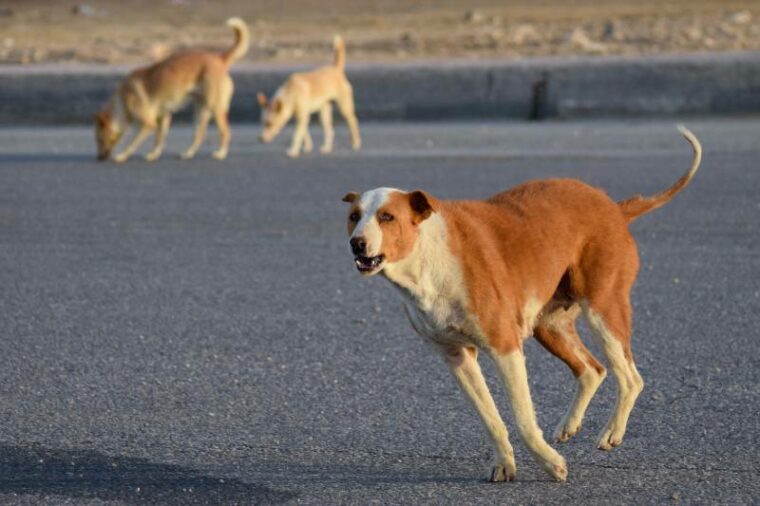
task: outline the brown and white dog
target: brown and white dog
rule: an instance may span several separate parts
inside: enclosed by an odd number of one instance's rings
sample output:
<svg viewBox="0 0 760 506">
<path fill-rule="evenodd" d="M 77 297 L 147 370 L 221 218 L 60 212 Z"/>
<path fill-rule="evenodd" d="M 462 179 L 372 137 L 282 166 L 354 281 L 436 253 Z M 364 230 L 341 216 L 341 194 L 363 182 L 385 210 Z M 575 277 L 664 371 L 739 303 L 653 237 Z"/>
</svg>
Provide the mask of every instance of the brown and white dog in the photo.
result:
<svg viewBox="0 0 760 506">
<path fill-rule="evenodd" d="M 628 226 L 634 219 L 667 203 L 691 181 L 701 161 L 701 147 L 697 138 L 683 127 L 679 127 L 695 152 L 690 169 L 672 187 L 650 198 L 639 195 L 617 203 L 601 190 L 574 179 L 551 179 L 527 182 L 483 201 L 440 201 L 426 192 L 379 188 L 361 194 L 349 193 L 342 199 L 352 205 L 348 215 L 349 242 L 357 269 L 366 276 L 382 273 L 402 294 L 408 319 L 416 331 L 436 346 L 484 423 L 498 452 L 490 481 L 512 480 L 517 470 L 506 427 L 497 410 L 477 362 L 478 349 L 485 350 L 495 362 L 504 380 L 521 439 L 542 468 L 559 482 L 567 479 L 567 468 L 564 458 L 547 444 L 538 425 L 530 396 L 522 342 L 533 334 L 546 349 L 568 365 L 577 380 L 577 390 L 571 406 L 553 435 L 556 442 L 564 442 L 578 432 L 587 406 L 607 372 L 580 340 L 574 320 L 583 313 L 598 339 L 618 384 L 617 403 L 598 441 L 598 448 L 608 450 L 622 442 L 630 412 L 644 385 L 631 352 L 632 309 L 629 295 L 639 267 L 637 248 Z"/>
<path fill-rule="evenodd" d="M 354 151 L 360 149 L 361 141 L 358 124 L 354 108 L 353 90 L 345 74 L 345 44 L 341 36 L 334 36 L 334 65 L 323 67 L 309 72 L 292 74 L 269 101 L 262 91 L 256 96 L 261 109 L 261 120 L 263 128 L 260 138 L 265 144 L 272 141 L 294 115 L 296 119 L 296 127 L 290 148 L 287 152 L 288 156 L 295 157 L 299 156 L 302 145 L 304 152 L 311 152 L 314 144 L 308 131 L 309 120 L 312 113 L 319 111 L 324 134 L 324 142 L 320 149 L 322 153 L 332 152 L 334 135 L 332 123 L 332 101 L 336 102 L 341 113 L 349 126 Z"/>
<path fill-rule="evenodd" d="M 161 155 L 173 113 L 178 112 L 191 98 L 195 104 L 195 130 L 193 142 L 181 156 L 184 160 L 192 158 L 203 142 L 209 120 L 213 115 L 220 132 L 220 144 L 213 157 L 220 160 L 226 158 L 230 139 L 230 132 L 227 115 L 233 92 L 233 82 L 229 74 L 230 65 L 247 53 L 249 42 L 249 29 L 241 18 L 229 18 L 226 24 L 234 29 L 235 41 L 232 47 L 223 53 L 192 51 L 177 53 L 160 62 L 134 71 L 127 76 L 103 109 L 96 116 L 96 138 L 98 149 L 98 159 L 106 160 L 127 129 L 133 125 L 137 127 L 137 133 L 127 147 L 113 158 L 115 162 L 124 162 L 138 149 L 151 132 L 155 130 L 155 147 L 144 157 L 149 161 L 154 161 Z"/>
</svg>

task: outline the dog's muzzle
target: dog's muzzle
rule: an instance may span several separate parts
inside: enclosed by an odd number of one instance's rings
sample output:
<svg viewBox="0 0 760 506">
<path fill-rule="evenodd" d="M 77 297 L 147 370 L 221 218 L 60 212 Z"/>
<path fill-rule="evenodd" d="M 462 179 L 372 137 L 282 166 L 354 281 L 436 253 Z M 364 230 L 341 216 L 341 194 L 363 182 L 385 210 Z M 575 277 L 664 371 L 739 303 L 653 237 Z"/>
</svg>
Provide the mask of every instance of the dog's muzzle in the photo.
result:
<svg viewBox="0 0 760 506">
<path fill-rule="evenodd" d="M 352 253 L 354 254 L 354 261 L 357 268 L 361 273 L 366 274 L 372 273 L 380 268 L 385 258 L 383 254 L 372 256 L 367 256 L 367 242 L 361 237 L 354 237 L 349 240 Z"/>
</svg>

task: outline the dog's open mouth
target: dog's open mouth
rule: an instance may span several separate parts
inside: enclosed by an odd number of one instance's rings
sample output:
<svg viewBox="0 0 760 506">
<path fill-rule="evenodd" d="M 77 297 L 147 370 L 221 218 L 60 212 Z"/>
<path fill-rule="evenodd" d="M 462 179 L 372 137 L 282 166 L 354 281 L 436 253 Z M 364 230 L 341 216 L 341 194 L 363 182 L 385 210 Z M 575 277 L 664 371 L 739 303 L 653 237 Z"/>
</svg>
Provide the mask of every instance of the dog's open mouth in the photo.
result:
<svg viewBox="0 0 760 506">
<path fill-rule="evenodd" d="M 360 255 L 355 257 L 354 261 L 358 270 L 363 273 L 369 273 L 374 271 L 378 269 L 382 264 L 384 260 L 384 256 L 383 254 L 372 257 L 366 257 Z"/>
</svg>

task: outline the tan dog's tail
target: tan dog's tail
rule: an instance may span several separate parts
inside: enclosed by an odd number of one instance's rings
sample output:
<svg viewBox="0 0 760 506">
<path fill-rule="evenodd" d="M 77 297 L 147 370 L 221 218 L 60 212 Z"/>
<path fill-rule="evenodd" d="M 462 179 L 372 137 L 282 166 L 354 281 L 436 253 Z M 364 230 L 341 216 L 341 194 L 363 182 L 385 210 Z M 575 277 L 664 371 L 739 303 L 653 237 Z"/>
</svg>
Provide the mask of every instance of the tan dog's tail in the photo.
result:
<svg viewBox="0 0 760 506">
<path fill-rule="evenodd" d="M 681 133 L 693 147 L 693 159 L 690 169 L 674 184 L 666 190 L 656 195 L 649 197 L 645 197 L 641 195 L 636 195 L 618 203 L 626 219 L 631 222 L 640 216 L 662 206 L 667 203 L 678 193 L 687 186 L 695 174 L 701 162 L 702 150 L 701 144 L 694 134 L 682 125 L 677 126 Z"/>
<path fill-rule="evenodd" d="M 222 58 L 229 66 L 246 54 L 249 48 L 250 38 L 250 33 L 247 25 L 240 17 L 233 17 L 226 20 L 226 25 L 234 29 L 235 36 L 235 40 L 231 48 L 226 51 L 222 54 Z"/>
<path fill-rule="evenodd" d="M 345 68 L 346 52 L 344 39 L 339 35 L 335 35 L 333 40 L 334 56 L 334 66 L 343 69 Z"/>
</svg>

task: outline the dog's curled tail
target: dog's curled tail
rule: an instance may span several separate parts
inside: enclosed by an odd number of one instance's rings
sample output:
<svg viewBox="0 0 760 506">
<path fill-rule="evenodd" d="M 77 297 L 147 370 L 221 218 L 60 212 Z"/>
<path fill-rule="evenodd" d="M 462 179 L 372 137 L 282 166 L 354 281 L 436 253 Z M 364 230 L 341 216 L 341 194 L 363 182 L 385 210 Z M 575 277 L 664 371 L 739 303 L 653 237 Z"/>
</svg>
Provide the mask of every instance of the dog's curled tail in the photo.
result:
<svg viewBox="0 0 760 506">
<path fill-rule="evenodd" d="M 246 54 L 249 48 L 250 40 L 250 33 L 247 25 L 240 17 L 233 17 L 226 20 L 226 25 L 230 27 L 234 30 L 235 40 L 231 48 L 224 52 L 222 55 L 223 60 L 229 65 L 239 59 Z"/>
<path fill-rule="evenodd" d="M 334 59 L 334 66 L 344 70 L 345 67 L 346 55 L 345 42 L 341 35 L 335 35 L 333 39 Z"/>
<path fill-rule="evenodd" d="M 691 145 L 693 150 L 693 158 L 692 163 L 688 171 L 674 184 L 669 188 L 655 196 L 645 197 L 639 194 L 618 203 L 624 215 L 629 223 L 642 215 L 662 206 L 667 203 L 678 193 L 687 186 L 697 171 L 701 161 L 702 153 L 702 148 L 700 142 L 694 134 L 682 125 L 678 125 L 678 128 L 681 133 Z"/>
</svg>

